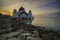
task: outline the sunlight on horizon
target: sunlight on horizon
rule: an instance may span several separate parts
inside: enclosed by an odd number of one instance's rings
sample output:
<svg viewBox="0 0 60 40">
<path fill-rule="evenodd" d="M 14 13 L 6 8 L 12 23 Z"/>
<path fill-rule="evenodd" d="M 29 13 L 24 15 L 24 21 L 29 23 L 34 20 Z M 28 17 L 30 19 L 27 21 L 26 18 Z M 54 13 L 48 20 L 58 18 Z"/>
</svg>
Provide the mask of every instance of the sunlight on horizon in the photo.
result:
<svg viewBox="0 0 60 40">
<path fill-rule="evenodd" d="M 26 10 L 27 13 L 29 10 L 32 10 L 32 14 L 33 14 L 33 16 L 38 16 L 38 17 L 43 15 L 45 15 L 50 13 L 54 13 L 60 11 L 60 9 L 59 9 L 59 4 L 58 5 L 59 1 L 56 0 L 48 0 L 48 1 L 47 0 L 38 0 L 37 2 L 36 0 L 8 0 L 9 2 L 7 2 L 7 0 L 2 0 L 0 1 L 0 13 L 2 11 L 3 14 L 13 15 L 13 11 L 14 9 L 17 9 L 17 12 L 22 5 Z M 7 13 L 8 10 L 8 13 Z M 4 11 L 4 10 L 6 10 Z M 6 11 L 6 12 L 5 11 Z"/>
</svg>

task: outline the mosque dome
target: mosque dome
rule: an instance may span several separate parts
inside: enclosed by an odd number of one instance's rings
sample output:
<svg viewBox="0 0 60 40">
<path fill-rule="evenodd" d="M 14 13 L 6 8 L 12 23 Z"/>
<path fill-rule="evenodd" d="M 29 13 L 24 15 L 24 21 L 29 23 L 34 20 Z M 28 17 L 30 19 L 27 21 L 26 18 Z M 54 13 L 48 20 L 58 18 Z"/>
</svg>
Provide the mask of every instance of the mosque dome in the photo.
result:
<svg viewBox="0 0 60 40">
<path fill-rule="evenodd" d="M 19 11 L 21 10 L 25 10 L 22 6 L 21 8 L 20 6 Z"/>
</svg>

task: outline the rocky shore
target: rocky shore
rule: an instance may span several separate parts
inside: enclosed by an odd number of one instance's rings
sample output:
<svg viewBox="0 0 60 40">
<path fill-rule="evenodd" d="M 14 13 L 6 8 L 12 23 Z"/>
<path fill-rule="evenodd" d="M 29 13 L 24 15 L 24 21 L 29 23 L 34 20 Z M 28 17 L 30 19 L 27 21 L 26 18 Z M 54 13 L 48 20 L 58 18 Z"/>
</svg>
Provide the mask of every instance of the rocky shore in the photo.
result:
<svg viewBox="0 0 60 40">
<path fill-rule="evenodd" d="M 14 24 L 11 23 L 9 24 L 5 24 L 0 26 L 0 40 L 26 40 L 25 38 L 19 39 L 19 36 L 22 35 L 23 35 L 23 36 L 28 34 L 27 40 L 29 37 L 31 40 L 60 40 L 60 33 L 56 31 L 52 30 L 48 30 L 44 27 L 39 26 L 35 26 L 31 24 L 18 23 L 12 23 Z"/>
<path fill-rule="evenodd" d="M 11 20 L 9 16 L 4 16 L 0 15 L 0 20 L 1 18 L 0 23 L 0 40 L 60 40 L 60 32 L 55 31 L 51 29 L 46 29 L 45 27 L 32 25 L 33 24 L 28 24 L 21 22 L 19 21 L 21 20 L 14 20 L 16 19 L 12 20 Z"/>
</svg>

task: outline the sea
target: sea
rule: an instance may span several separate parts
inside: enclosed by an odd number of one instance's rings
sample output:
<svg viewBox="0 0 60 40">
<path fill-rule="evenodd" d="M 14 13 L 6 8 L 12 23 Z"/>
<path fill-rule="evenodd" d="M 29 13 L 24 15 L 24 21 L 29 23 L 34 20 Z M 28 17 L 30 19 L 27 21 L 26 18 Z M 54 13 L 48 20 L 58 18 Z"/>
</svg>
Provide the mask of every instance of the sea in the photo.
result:
<svg viewBox="0 0 60 40">
<path fill-rule="evenodd" d="M 49 29 L 55 30 L 60 32 L 60 17 L 53 17 L 41 18 L 38 17 L 34 18 L 34 20 L 32 22 L 33 25 L 38 26 L 45 27 Z"/>
</svg>

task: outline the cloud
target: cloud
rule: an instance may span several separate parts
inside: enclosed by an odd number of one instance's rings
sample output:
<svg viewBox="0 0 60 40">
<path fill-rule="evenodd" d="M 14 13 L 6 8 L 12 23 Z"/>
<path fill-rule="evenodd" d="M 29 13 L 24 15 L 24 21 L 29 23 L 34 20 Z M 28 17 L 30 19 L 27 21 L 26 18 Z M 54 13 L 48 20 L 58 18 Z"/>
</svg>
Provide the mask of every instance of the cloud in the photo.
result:
<svg viewBox="0 0 60 40">
<path fill-rule="evenodd" d="M 26 3 L 24 4 L 36 5 L 36 6 L 39 5 L 45 4 L 51 2 L 55 0 L 1 0 L 0 3 L 2 6 L 6 6 L 18 3 L 19 4 L 23 4 Z"/>
<path fill-rule="evenodd" d="M 0 3 L 0 8 L 7 10 L 9 10 L 13 11 L 13 9 L 17 8 L 15 9 L 19 9 L 19 7 L 24 6 L 22 7 L 26 8 L 27 12 L 28 10 L 32 10 L 34 15 L 39 14 L 37 15 L 41 14 L 44 14 L 52 12 L 59 11 L 59 10 L 54 9 L 53 10 L 52 5 L 50 9 L 49 6 L 46 6 L 47 4 L 50 5 L 49 3 L 56 2 L 58 0 L 1 0 Z"/>
</svg>

